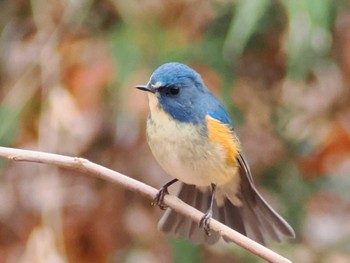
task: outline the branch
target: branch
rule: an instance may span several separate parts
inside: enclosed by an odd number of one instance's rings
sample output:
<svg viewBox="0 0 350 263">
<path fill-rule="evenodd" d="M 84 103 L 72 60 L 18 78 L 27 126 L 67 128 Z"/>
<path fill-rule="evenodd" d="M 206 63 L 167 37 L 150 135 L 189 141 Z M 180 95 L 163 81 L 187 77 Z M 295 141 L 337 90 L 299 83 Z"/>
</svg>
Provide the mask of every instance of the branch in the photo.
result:
<svg viewBox="0 0 350 263">
<path fill-rule="evenodd" d="M 150 199 L 154 198 L 158 191 L 158 190 L 148 185 L 122 174 L 97 164 L 91 162 L 85 159 L 76 157 L 71 157 L 55 154 L 4 147 L 0 147 L 0 157 L 15 161 L 22 161 L 48 164 L 71 170 L 76 171 L 103 179 L 122 186 L 131 191 L 136 192 Z M 210 228 L 214 231 L 219 232 L 222 237 L 235 243 L 245 249 L 269 262 L 283 263 L 292 262 L 273 251 L 239 233 L 214 219 L 211 219 L 210 224 Z M 194 221 L 198 223 L 202 217 L 203 213 L 188 205 L 175 196 L 171 195 L 166 195 L 164 199 L 165 204 L 180 214 L 190 218 Z"/>
</svg>

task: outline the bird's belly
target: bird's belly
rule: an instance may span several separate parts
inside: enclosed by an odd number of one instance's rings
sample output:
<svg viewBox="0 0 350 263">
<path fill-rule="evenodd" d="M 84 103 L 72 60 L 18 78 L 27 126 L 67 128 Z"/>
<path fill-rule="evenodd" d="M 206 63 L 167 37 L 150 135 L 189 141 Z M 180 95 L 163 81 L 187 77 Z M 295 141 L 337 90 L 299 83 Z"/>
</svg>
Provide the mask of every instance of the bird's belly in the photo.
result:
<svg viewBox="0 0 350 263">
<path fill-rule="evenodd" d="M 237 167 L 227 162 L 225 149 L 219 145 L 211 144 L 205 135 L 200 132 L 193 124 L 176 122 L 172 119 L 168 118 L 158 123 L 155 120 L 149 119 L 147 125 L 147 137 L 149 145 L 154 156 L 162 168 L 171 176 L 176 178 L 185 183 L 200 186 L 208 186 L 213 183 L 217 185 L 223 185 L 237 177 Z"/>
</svg>

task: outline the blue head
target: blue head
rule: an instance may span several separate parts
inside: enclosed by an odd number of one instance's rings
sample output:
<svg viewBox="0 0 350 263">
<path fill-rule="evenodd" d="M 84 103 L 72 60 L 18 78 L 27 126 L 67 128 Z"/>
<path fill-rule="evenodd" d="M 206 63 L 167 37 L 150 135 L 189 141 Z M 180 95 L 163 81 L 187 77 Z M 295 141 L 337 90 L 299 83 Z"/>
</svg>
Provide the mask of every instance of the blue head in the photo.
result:
<svg viewBox="0 0 350 263">
<path fill-rule="evenodd" d="M 229 122 L 227 115 L 223 107 L 209 91 L 205 85 L 200 75 L 195 71 L 189 67 L 183 64 L 173 62 L 162 65 L 154 71 L 148 84 L 137 86 L 138 89 L 144 90 L 153 93 L 156 97 L 158 101 L 158 107 L 162 109 L 176 120 L 183 122 L 190 122 L 196 124 L 205 122 L 205 116 L 210 113 L 219 114 L 219 119 L 225 119 L 225 122 Z"/>
</svg>

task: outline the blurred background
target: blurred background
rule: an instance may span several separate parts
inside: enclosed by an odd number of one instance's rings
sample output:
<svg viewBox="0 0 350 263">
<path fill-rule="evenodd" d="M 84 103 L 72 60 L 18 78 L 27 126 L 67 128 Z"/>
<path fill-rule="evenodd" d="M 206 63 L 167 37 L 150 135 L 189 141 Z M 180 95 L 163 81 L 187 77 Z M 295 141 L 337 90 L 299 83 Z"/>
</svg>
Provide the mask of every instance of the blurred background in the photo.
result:
<svg viewBox="0 0 350 263">
<path fill-rule="evenodd" d="M 258 185 L 262 193 L 296 230 L 298 238 L 281 244 L 270 243 L 271 248 L 296 262 L 350 263 L 350 12 L 348 0 L 243 0 L 239 1 L 217 0 L 76 0 L 0 0 L 0 145 L 45 151 L 73 156 L 80 156 L 123 173 L 158 188 L 169 179 L 155 162 L 145 140 L 145 122 L 148 112 L 147 96 L 133 87 L 138 84 L 146 84 L 152 71 L 164 62 L 177 61 L 188 64 L 202 74 L 207 85 L 223 102 L 229 111 Z M 150 201 L 109 182 L 49 166 L 0 160 L 0 262 L 17 263 L 93 263 L 116 262 L 129 263 L 246 262 L 263 262 L 235 245 L 223 242 L 211 247 L 195 246 L 186 241 L 174 239 L 157 231 L 157 222 L 163 212 L 150 205 Z"/>
</svg>

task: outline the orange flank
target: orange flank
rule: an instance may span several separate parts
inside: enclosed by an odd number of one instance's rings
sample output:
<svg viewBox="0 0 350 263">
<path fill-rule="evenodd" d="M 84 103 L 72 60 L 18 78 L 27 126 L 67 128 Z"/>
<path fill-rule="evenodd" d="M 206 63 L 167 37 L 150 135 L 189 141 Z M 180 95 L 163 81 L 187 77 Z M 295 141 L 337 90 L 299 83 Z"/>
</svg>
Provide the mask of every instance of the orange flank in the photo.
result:
<svg viewBox="0 0 350 263">
<path fill-rule="evenodd" d="M 231 165 L 235 165 L 237 163 L 237 159 L 236 159 L 239 153 L 240 149 L 240 144 L 238 140 L 234 134 L 229 126 L 220 122 L 220 121 L 211 117 L 207 115 L 206 118 L 207 125 L 208 129 L 208 136 L 210 141 L 217 144 L 221 145 L 226 152 L 227 163 Z"/>
</svg>

